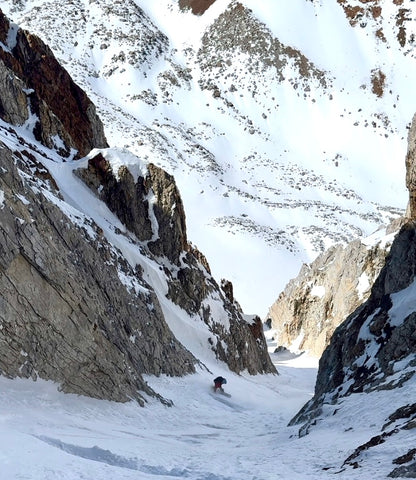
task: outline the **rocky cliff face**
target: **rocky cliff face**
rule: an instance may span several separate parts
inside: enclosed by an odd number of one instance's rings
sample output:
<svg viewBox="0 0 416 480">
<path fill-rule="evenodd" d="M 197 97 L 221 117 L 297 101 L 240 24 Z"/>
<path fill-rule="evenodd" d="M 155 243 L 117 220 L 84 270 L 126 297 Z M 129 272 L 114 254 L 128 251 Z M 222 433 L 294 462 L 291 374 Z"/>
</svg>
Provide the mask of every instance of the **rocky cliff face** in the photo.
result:
<svg viewBox="0 0 416 480">
<path fill-rule="evenodd" d="M 165 323 L 158 301 L 138 271 L 134 271 L 105 239 L 99 229 L 85 218 L 78 225 L 64 214 L 57 204 L 58 200 L 51 201 L 51 181 L 41 179 L 47 171 L 25 150 L 21 153 L 11 151 L 2 144 L 0 149 L 1 161 L 0 190 L 2 201 L 0 211 L 1 261 L 0 270 L 0 341 L 1 347 L 0 370 L 3 375 L 50 379 L 59 383 L 64 391 L 120 401 L 132 399 L 143 401 L 141 392 L 154 394 L 140 376 L 145 373 L 154 374 L 182 375 L 193 372 L 196 359 L 178 343 Z M 128 278 L 142 286 L 143 293 L 131 292 L 121 278 Z"/>
<path fill-rule="evenodd" d="M 127 166 L 113 168 L 107 150 L 90 157 L 87 169 L 78 170 L 77 174 L 87 183 L 149 251 L 149 254 L 162 260 L 168 281 L 168 298 L 183 309 L 190 315 L 196 315 L 205 323 L 212 335 L 209 339 L 210 347 L 219 359 L 226 362 L 233 371 L 239 372 L 246 369 L 251 373 L 266 372 L 276 372 L 268 354 L 260 320 L 257 316 L 245 321 L 238 303 L 233 299 L 231 282 L 224 281 L 221 289 L 210 273 L 209 264 L 203 255 L 187 241 L 185 215 L 181 198 L 173 178 L 161 169 L 151 164 L 145 165 L 135 179 Z M 218 322 L 214 305 L 219 305 L 223 313 L 223 320 Z"/>
<path fill-rule="evenodd" d="M 314 425 L 326 416 L 337 414 L 346 398 L 354 394 L 368 393 L 371 402 L 371 394 L 398 389 L 402 391 L 402 406 L 392 405 L 384 424 L 380 426 L 380 433 L 358 447 L 344 462 L 343 467 L 359 468 L 365 460 L 364 452 L 389 441 L 392 436 L 398 437 L 403 433 L 415 428 L 416 414 L 416 406 L 411 393 L 414 389 L 414 377 L 416 370 L 416 309 L 414 301 L 416 278 L 416 225 L 414 220 L 408 220 L 402 227 L 394 239 L 384 265 L 374 283 L 368 300 L 351 313 L 335 331 L 320 360 L 314 396 L 292 420 L 291 424 L 303 424 L 299 431 L 300 436 L 307 434 Z M 390 477 L 412 477 L 415 470 L 414 451 L 407 448 L 404 443 L 402 455 L 392 462 L 403 466 L 396 468 L 390 473 Z M 409 136 L 409 148 L 406 160 L 408 185 L 412 185 L 414 167 L 413 148 L 414 125 Z M 410 204 L 412 200 L 412 189 L 409 189 Z"/>
<path fill-rule="evenodd" d="M 127 228 L 136 235 L 139 240 L 146 243 L 150 251 L 156 256 L 165 256 L 175 264 L 179 263 L 180 255 L 189 248 L 186 233 L 185 214 L 181 197 L 175 183 L 174 178 L 163 170 L 152 164 L 145 165 L 146 172 L 144 176 L 139 176 L 136 181 L 133 175 L 127 167 L 121 167 L 114 173 L 110 164 L 100 152 L 90 159 L 86 170 L 78 171 L 78 175 L 90 186 L 118 217 Z"/>
<path fill-rule="evenodd" d="M 393 242 L 386 264 L 374 284 L 369 300 L 359 307 L 336 329 L 329 345 L 321 357 L 314 396 L 293 419 L 291 424 L 301 423 L 300 435 L 306 434 L 322 417 L 335 411 L 345 397 L 363 392 L 368 394 L 400 388 L 406 391 L 407 384 L 411 389 L 411 382 L 416 370 L 416 315 L 414 301 L 416 267 L 416 226 L 414 222 L 410 222 L 403 226 Z M 363 460 L 362 453 L 382 443 L 387 442 L 389 437 L 414 428 L 416 416 L 416 408 L 413 399 L 404 394 L 402 400 L 402 407 L 392 406 L 379 435 L 359 447 L 343 464 L 356 468 Z M 403 475 L 397 476 L 405 476 L 406 467 L 402 467 Z M 403 456 L 408 453 L 404 446 Z M 406 463 L 412 460 L 411 456 Z"/>
<path fill-rule="evenodd" d="M 411 219 L 416 219 L 416 114 L 413 118 L 409 131 L 408 138 L 408 146 L 406 158 L 406 186 L 409 192 L 409 200 L 406 213 L 406 216 Z"/>
<path fill-rule="evenodd" d="M 37 38 L 19 29 L 1 15 L 0 74 L 0 254 L 0 373 L 4 375 L 50 379 L 58 383 L 64 391 L 119 401 L 135 399 L 143 404 L 147 395 L 158 395 L 148 387 L 142 375 L 184 375 L 194 372 L 198 360 L 175 337 L 167 323 L 161 302 L 175 302 L 181 309 L 182 318 L 192 319 L 205 333 L 205 349 L 213 351 L 212 357 L 227 362 L 233 371 L 275 372 L 267 351 L 259 320 L 245 320 L 237 303 L 226 296 L 209 273 L 209 266 L 204 256 L 188 243 L 183 205 L 173 177 L 151 164 L 145 164 L 134 156 L 134 166 L 115 168 L 105 159 L 113 153 L 107 146 L 101 123 L 90 100 L 61 67 L 46 46 Z M 125 231 L 112 226 L 110 235 L 82 210 L 83 205 L 69 205 L 65 199 L 71 193 L 61 189 L 66 180 L 61 170 L 68 165 L 67 175 L 73 175 L 77 158 L 88 152 L 95 147 L 85 168 L 79 168 L 77 174 L 91 189 L 91 201 L 98 202 L 92 192 L 117 216 Z M 143 266 L 147 261 L 159 266 L 159 281 L 168 285 L 166 296 L 146 281 Z M 120 250 L 114 238 L 129 242 L 129 257 Z"/>
<path fill-rule="evenodd" d="M 33 130 L 34 137 L 50 148 L 58 148 L 63 156 L 82 157 L 95 147 L 106 147 L 107 145 L 101 121 L 97 117 L 95 107 L 83 90 L 76 85 L 66 71 L 58 62 L 49 48 L 38 38 L 10 23 L 0 10 L 0 84 L 1 88 L 0 115 L 2 119 L 15 125 L 22 125 L 29 120 L 34 123 Z"/>
<path fill-rule="evenodd" d="M 345 246 L 339 245 L 330 248 L 309 265 L 304 265 L 296 278 L 290 281 L 275 303 L 271 307 L 268 313 L 272 328 L 276 330 L 276 336 L 280 345 L 287 347 L 294 345 L 299 349 L 319 357 L 328 345 L 334 331 L 345 319 L 352 312 L 368 298 L 373 284 L 385 263 L 385 259 L 401 221 L 399 220 L 390 226 L 384 236 L 381 232 L 363 241 L 357 240 Z"/>
</svg>

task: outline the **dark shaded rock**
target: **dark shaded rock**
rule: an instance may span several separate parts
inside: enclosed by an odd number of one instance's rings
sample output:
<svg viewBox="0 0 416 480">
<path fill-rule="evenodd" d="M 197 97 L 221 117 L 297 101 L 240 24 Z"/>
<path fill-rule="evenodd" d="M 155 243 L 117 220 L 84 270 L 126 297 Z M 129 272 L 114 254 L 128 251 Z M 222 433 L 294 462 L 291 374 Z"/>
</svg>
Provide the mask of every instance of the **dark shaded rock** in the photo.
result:
<svg viewBox="0 0 416 480">
<path fill-rule="evenodd" d="M 384 429 L 389 425 L 394 422 L 401 419 L 408 419 L 412 420 L 416 419 L 416 404 L 412 404 L 410 405 L 406 405 L 399 408 L 389 416 L 388 420 L 390 420 L 383 426 L 383 430 Z"/>
<path fill-rule="evenodd" d="M 230 302 L 234 302 L 233 285 L 231 282 L 225 279 L 222 279 L 221 282 L 221 288 L 224 293 L 226 297 Z"/>
<path fill-rule="evenodd" d="M 15 76 L 9 68 L 8 69 L 1 59 L 0 62 L 0 90 L 1 94 L 0 99 L 0 117 L 6 122 L 15 125 L 21 125 L 28 119 L 29 111 L 29 106 L 28 97 L 25 91 L 26 86 L 20 79 Z"/>
<path fill-rule="evenodd" d="M 387 438 L 397 433 L 397 430 L 393 430 L 391 431 L 382 433 L 381 435 L 377 435 L 373 437 L 367 442 L 363 444 L 356 448 L 352 454 L 345 460 L 343 465 L 349 465 L 354 467 L 352 468 L 356 468 L 360 464 L 356 461 L 352 461 L 361 455 L 361 453 L 371 448 L 379 445 L 384 443 Z"/>
<path fill-rule="evenodd" d="M 185 251 L 189 250 L 186 233 L 186 224 L 183 203 L 173 177 L 158 167 L 152 164 L 147 165 L 147 171 L 145 176 L 139 176 L 136 181 L 127 167 L 121 166 L 118 172 L 113 172 L 111 165 L 100 153 L 89 160 L 87 170 L 81 169 L 77 173 L 97 194 L 128 229 L 136 235 L 139 240 L 146 242 L 150 251 L 157 256 L 165 256 L 174 263 L 178 265 L 180 255 Z"/>
<path fill-rule="evenodd" d="M 393 460 L 393 463 L 399 465 L 401 465 L 405 463 L 408 463 L 414 459 L 416 455 L 416 449 L 414 448 L 412 449 L 410 449 L 406 454 L 399 457 Z"/>
<path fill-rule="evenodd" d="M 82 89 L 75 84 L 67 72 L 58 62 L 49 48 L 37 37 L 10 23 L 0 10 L 0 41 L 9 48 L 0 48 L 0 78 L 1 86 L 5 86 L 0 103 L 0 118 L 15 125 L 20 125 L 29 118 L 29 111 L 38 118 L 34 128 L 35 137 L 47 147 L 60 149 L 62 155 L 68 156 L 76 149 L 78 158 L 84 156 L 93 148 L 107 147 L 102 123 L 97 117 L 95 107 Z"/>
<path fill-rule="evenodd" d="M 390 473 L 388 475 L 389 478 L 416 478 L 416 462 L 414 462 L 410 465 L 406 466 L 402 466 L 395 469 Z"/>
<path fill-rule="evenodd" d="M 185 213 L 181 197 L 173 176 L 152 164 L 148 164 L 148 171 L 149 173 L 146 179 L 146 188 L 152 191 L 155 198 L 153 206 L 153 210 L 158 226 L 158 238 L 149 242 L 149 247 L 152 252 L 157 255 L 163 255 L 167 257 L 175 263 L 179 261 L 180 253 L 189 250 L 186 231 L 186 226 Z"/>
<path fill-rule="evenodd" d="M 191 8 L 193 14 L 197 15 L 201 15 L 216 1 L 214 0 L 179 0 L 179 5 L 181 9 Z"/>
</svg>

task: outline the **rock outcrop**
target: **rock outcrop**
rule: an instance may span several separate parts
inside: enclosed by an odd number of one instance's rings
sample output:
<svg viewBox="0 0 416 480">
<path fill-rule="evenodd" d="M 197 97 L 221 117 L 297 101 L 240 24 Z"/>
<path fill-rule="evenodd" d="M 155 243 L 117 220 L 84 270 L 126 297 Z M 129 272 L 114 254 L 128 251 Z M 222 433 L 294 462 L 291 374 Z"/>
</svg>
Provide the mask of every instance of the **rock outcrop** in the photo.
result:
<svg viewBox="0 0 416 480">
<path fill-rule="evenodd" d="M 183 203 L 173 177 L 166 172 L 151 163 L 145 166 L 146 174 L 135 179 L 129 169 L 124 166 L 113 172 L 110 164 L 100 152 L 89 160 L 88 169 L 83 171 L 79 169 L 78 174 L 99 196 L 118 217 L 127 228 L 136 235 L 139 240 L 146 243 L 153 254 L 157 256 L 165 256 L 172 262 L 178 265 L 181 253 L 188 249 L 185 215 Z"/>
<path fill-rule="evenodd" d="M 361 0 L 357 3 L 350 0 L 337 0 L 342 7 L 350 23 L 353 27 L 357 26 L 364 28 L 371 25 L 378 40 L 382 42 L 387 42 L 386 33 L 383 28 L 383 19 L 394 13 L 394 34 L 397 42 L 403 47 L 414 42 L 412 31 L 407 28 L 408 23 L 412 21 L 412 9 L 401 0 L 395 0 L 391 3 L 380 0 Z"/>
<path fill-rule="evenodd" d="M 199 82 L 202 89 L 210 90 L 215 98 L 221 98 L 232 109 L 237 108 L 227 100 L 229 93 L 246 88 L 254 97 L 261 88 L 256 84 L 265 81 L 261 78 L 266 70 L 271 70 L 274 82 L 282 82 L 287 78 L 295 89 L 302 88 L 306 92 L 310 92 L 310 85 L 315 82 L 322 87 L 326 87 L 330 80 L 325 71 L 320 70 L 298 50 L 281 42 L 275 38 L 270 30 L 254 16 L 251 10 L 238 1 L 233 1 L 206 31 L 202 39 L 202 45 L 198 53 L 198 58 L 203 76 Z M 251 82 L 245 86 L 246 76 L 238 72 L 237 68 L 241 70 L 245 68 L 251 75 Z M 288 71 L 287 67 L 293 63 L 298 73 L 292 78 L 288 77 Z M 220 77 L 222 81 L 222 88 L 217 84 Z M 235 59 L 239 56 L 243 58 L 237 62 Z M 228 89 L 224 89 L 224 82 L 226 82 Z"/>
<path fill-rule="evenodd" d="M 215 0 L 179 0 L 179 5 L 181 9 L 183 9 L 190 8 L 193 14 L 198 15 L 202 15 L 214 2 L 215 4 Z"/>
<path fill-rule="evenodd" d="M 20 125 L 30 121 L 36 139 L 42 142 L 45 146 L 59 150 L 61 155 L 80 157 L 85 155 L 93 148 L 101 148 L 107 146 L 102 123 L 97 117 L 95 107 L 81 88 L 76 85 L 67 72 L 58 62 L 49 48 L 37 37 L 11 23 L 0 10 L 0 85 L 1 89 L 0 108 L 0 118 L 14 125 Z"/>
<path fill-rule="evenodd" d="M 298 349 L 319 357 L 328 345 L 334 331 L 345 319 L 352 312 L 368 298 L 373 284 L 385 263 L 385 259 L 400 222 L 398 221 L 389 227 L 385 236 L 381 236 L 377 239 L 356 240 L 345 246 L 339 245 L 330 248 L 309 265 L 304 265 L 296 278 L 290 281 L 275 303 L 271 307 L 268 313 L 272 328 L 276 330 L 276 335 L 279 345 L 289 347 L 295 344 Z"/>
<path fill-rule="evenodd" d="M 165 322 L 157 299 L 138 271 L 134 271 L 105 239 L 99 229 L 86 219 L 79 226 L 51 201 L 41 175 L 45 170 L 25 151 L 18 155 L 1 144 L 0 155 L 1 164 L 0 185 L 1 202 L 0 215 L 0 305 L 0 372 L 4 375 L 50 379 L 59 383 L 63 391 L 120 401 L 136 399 L 143 403 L 142 392 L 154 394 L 141 377 L 143 373 L 158 375 L 181 375 L 193 372 L 196 359 L 177 342 Z M 142 286 L 142 292 L 132 291 L 122 278 Z"/>
<path fill-rule="evenodd" d="M 323 403 L 336 403 L 340 397 L 359 392 L 370 392 L 374 390 L 394 388 L 409 380 L 415 374 L 416 334 L 416 307 L 413 301 L 415 288 L 414 284 L 416 277 L 416 223 L 410 222 L 403 226 L 394 240 L 384 266 L 374 284 L 369 299 L 361 305 L 336 329 L 329 345 L 321 357 L 314 397 L 294 419 L 291 423 L 308 422 L 321 414 Z M 400 368 L 396 366 L 401 361 Z"/>
<path fill-rule="evenodd" d="M 168 282 L 168 298 L 192 316 L 197 315 L 208 328 L 212 335 L 209 339 L 210 347 L 219 359 L 227 363 L 231 370 L 239 372 L 245 369 L 252 374 L 260 372 L 270 373 L 276 371 L 269 357 L 262 328 L 257 328 L 261 323 L 259 318 L 251 318 L 247 321 L 243 316 L 239 305 L 230 294 L 232 287 L 230 282 L 222 281 L 226 287 L 220 288 L 210 273 L 209 265 L 205 257 L 187 240 L 185 213 L 180 195 L 172 176 L 152 164 L 143 165 L 135 177 L 126 165 L 112 167 L 109 151 L 103 150 L 90 157 L 87 168 L 78 170 L 77 174 L 118 217 L 122 222 L 149 250 L 149 254 L 154 255 L 162 261 Z M 223 312 L 222 319 L 218 319 L 215 309 L 219 307 Z"/>
</svg>

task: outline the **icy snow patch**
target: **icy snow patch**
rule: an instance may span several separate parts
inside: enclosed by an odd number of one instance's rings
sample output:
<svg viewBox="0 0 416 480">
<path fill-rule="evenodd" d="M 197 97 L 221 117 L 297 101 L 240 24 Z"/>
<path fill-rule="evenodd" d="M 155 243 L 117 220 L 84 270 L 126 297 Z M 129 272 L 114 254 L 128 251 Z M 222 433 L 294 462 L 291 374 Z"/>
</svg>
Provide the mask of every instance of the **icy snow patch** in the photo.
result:
<svg viewBox="0 0 416 480">
<path fill-rule="evenodd" d="M 138 157 L 126 149 L 115 148 L 99 149 L 94 149 L 85 157 L 89 159 L 93 158 L 100 153 L 110 164 L 113 172 L 116 178 L 119 179 L 118 173 L 121 167 L 123 166 L 127 167 L 129 171 L 133 176 L 135 183 L 139 177 L 145 177 L 148 171 L 146 163 Z"/>
<path fill-rule="evenodd" d="M 321 298 L 323 298 L 325 294 L 326 291 L 324 286 L 314 286 L 311 291 L 310 294 L 311 296 L 315 296 Z"/>
<path fill-rule="evenodd" d="M 416 294 L 416 278 L 408 287 L 396 293 L 390 295 L 393 305 L 389 311 L 390 321 L 391 326 L 395 327 L 400 326 L 407 317 L 412 313 L 416 311 L 414 299 Z"/>
<path fill-rule="evenodd" d="M 364 293 L 370 288 L 370 283 L 367 275 L 364 271 L 359 278 L 357 286 L 357 293 L 360 300 L 364 297 Z"/>
</svg>

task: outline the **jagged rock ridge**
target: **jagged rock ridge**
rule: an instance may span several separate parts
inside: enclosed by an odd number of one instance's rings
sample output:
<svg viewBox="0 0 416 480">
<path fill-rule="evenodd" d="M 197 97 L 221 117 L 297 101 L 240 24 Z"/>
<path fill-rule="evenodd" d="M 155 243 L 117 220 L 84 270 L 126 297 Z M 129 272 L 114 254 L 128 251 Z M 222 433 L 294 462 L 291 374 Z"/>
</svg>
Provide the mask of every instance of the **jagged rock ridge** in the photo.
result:
<svg viewBox="0 0 416 480">
<path fill-rule="evenodd" d="M 121 167 L 114 172 L 111 165 L 100 152 L 88 160 L 88 168 L 77 172 L 133 233 L 143 242 L 153 255 L 166 258 L 169 263 L 164 262 L 165 271 L 168 277 L 168 297 L 191 315 L 199 315 L 214 336 L 209 341 L 218 358 L 226 362 L 232 370 L 239 372 L 246 368 L 252 374 L 259 372 L 274 372 L 275 369 L 268 355 L 259 317 L 254 316 L 248 322 L 243 319 L 241 309 L 229 291 L 229 282 L 224 282 L 225 286 L 222 290 L 211 276 L 209 265 L 205 257 L 187 241 L 185 218 L 182 201 L 172 176 L 152 164 L 147 165 L 146 172 L 135 181 L 127 167 Z M 211 301 L 219 302 L 224 310 L 227 327 L 216 319 L 212 312 Z"/>
<path fill-rule="evenodd" d="M 61 67 L 49 48 L 37 37 L 11 24 L 0 10 L 0 40 L 2 44 L 0 50 L 0 78 L 2 78 L 2 97 L 0 111 L 4 120 L 21 126 L 32 114 L 38 118 L 33 131 L 36 138 L 50 148 L 59 148 L 63 156 L 83 156 L 95 147 L 108 147 L 102 124 L 97 117 L 95 107 L 81 88 L 77 86 L 66 71 Z M 16 95 L 17 102 L 12 101 Z"/>
</svg>

